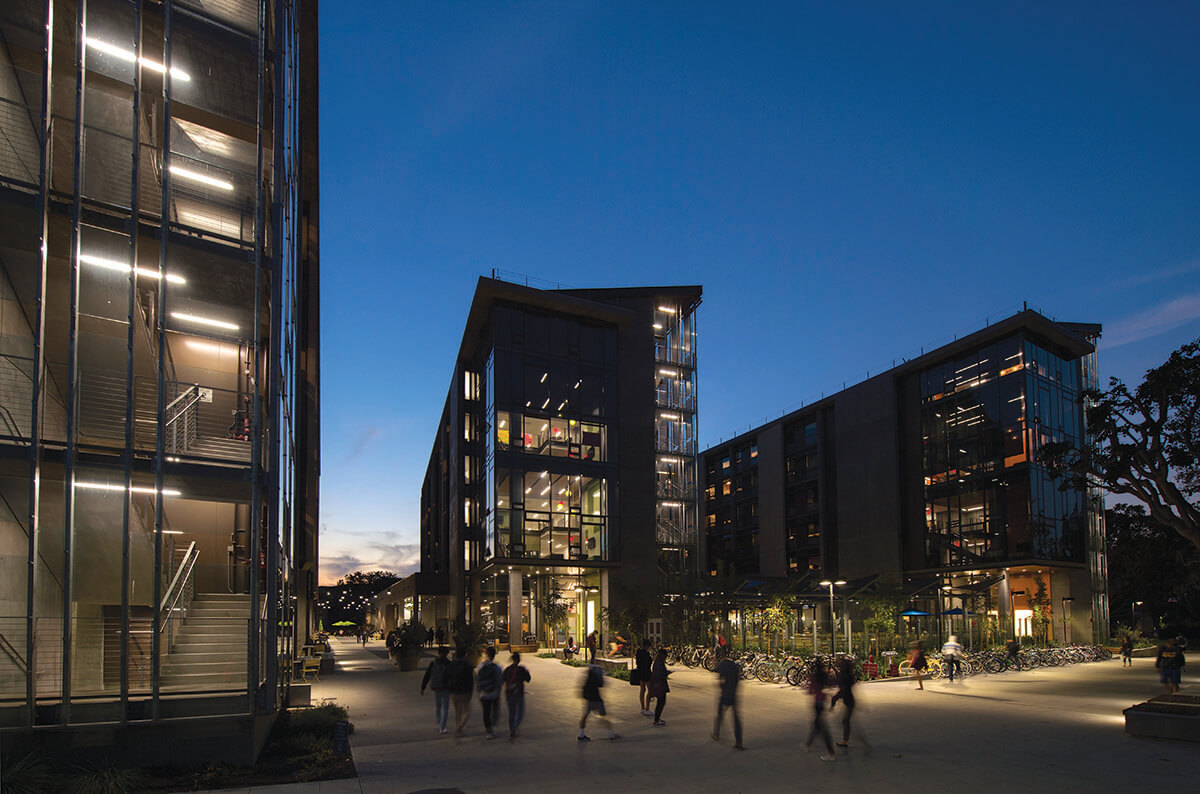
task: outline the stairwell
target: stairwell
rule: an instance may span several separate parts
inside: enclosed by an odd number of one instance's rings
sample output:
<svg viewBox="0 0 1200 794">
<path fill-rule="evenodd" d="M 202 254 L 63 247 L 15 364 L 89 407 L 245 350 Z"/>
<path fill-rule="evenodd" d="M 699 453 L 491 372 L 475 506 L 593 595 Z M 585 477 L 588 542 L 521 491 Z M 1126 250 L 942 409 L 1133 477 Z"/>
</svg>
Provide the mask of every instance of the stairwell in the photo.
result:
<svg viewBox="0 0 1200 794">
<path fill-rule="evenodd" d="M 214 690 L 245 689 L 247 680 L 247 629 L 251 610 L 249 594 L 201 594 L 196 596 L 168 654 L 162 661 L 160 685 L 163 690 Z"/>
</svg>

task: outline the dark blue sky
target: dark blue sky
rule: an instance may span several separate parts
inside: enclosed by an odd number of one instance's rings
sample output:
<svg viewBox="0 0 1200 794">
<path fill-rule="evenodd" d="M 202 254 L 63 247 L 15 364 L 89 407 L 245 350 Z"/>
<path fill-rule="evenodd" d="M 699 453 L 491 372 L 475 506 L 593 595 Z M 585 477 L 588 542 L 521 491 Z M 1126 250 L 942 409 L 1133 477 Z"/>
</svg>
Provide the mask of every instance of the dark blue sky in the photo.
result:
<svg viewBox="0 0 1200 794">
<path fill-rule="evenodd" d="M 809 3 L 423 2 L 321 4 L 321 92 L 323 399 L 322 567 L 325 580 L 362 566 L 410 571 L 416 561 L 419 491 L 476 279 L 495 268 L 573 287 L 700 283 L 705 290 L 700 322 L 700 438 L 703 446 L 889 366 L 892 360 L 1016 311 L 1024 300 L 1058 319 L 1104 323 L 1101 372 L 1135 381 L 1179 345 L 1200 335 L 1200 100 L 1200 4 L 1193 2 Z"/>
</svg>

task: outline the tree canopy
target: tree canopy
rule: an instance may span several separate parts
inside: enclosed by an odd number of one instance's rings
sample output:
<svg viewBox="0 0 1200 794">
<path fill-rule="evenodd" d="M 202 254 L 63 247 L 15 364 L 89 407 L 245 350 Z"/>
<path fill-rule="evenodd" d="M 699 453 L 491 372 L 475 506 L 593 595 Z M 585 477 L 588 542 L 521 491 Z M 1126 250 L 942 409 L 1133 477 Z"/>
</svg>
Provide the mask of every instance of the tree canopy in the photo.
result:
<svg viewBox="0 0 1200 794">
<path fill-rule="evenodd" d="M 1094 484 L 1113 494 L 1127 496 L 1143 503 L 1154 520 L 1174 531 L 1200 551 L 1200 509 L 1194 500 L 1200 488 L 1200 348 L 1199 338 L 1173 352 L 1165 363 L 1148 371 L 1142 384 L 1132 391 L 1118 379 L 1111 379 L 1109 389 L 1083 391 L 1088 437 L 1080 448 L 1064 441 L 1046 445 L 1039 456 L 1054 476 L 1061 478 L 1068 487 L 1083 488 Z"/>
<path fill-rule="evenodd" d="M 399 576 L 389 570 L 375 570 L 371 571 L 355 571 L 338 580 L 338 585 L 367 585 L 377 588 L 383 588 L 400 580 Z"/>
<path fill-rule="evenodd" d="M 1176 533 L 1153 520 L 1140 505 L 1123 504 L 1106 512 L 1106 519 L 1110 609 L 1113 623 L 1133 625 L 1133 602 L 1142 602 L 1144 613 L 1152 617 L 1157 628 L 1161 618 L 1170 627 L 1193 631 L 1200 622 L 1200 553 Z"/>
</svg>

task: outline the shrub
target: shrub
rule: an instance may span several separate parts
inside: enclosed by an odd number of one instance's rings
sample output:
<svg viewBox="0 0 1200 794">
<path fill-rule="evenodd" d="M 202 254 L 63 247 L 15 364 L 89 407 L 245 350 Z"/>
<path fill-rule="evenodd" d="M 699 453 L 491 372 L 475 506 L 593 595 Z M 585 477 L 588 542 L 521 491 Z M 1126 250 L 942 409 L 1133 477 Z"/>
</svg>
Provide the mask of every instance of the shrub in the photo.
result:
<svg viewBox="0 0 1200 794">
<path fill-rule="evenodd" d="M 35 751 L 24 756 L 14 762 L 5 762 L 1 790 L 5 794 L 40 794 L 44 792 L 57 790 L 61 782 L 60 776 L 53 766 L 41 753 Z"/>
<path fill-rule="evenodd" d="M 143 790 L 145 785 L 145 775 L 138 769 L 123 769 L 114 765 L 111 760 L 106 760 L 94 769 L 78 769 L 70 778 L 64 790 L 68 794 L 126 794 Z"/>
</svg>

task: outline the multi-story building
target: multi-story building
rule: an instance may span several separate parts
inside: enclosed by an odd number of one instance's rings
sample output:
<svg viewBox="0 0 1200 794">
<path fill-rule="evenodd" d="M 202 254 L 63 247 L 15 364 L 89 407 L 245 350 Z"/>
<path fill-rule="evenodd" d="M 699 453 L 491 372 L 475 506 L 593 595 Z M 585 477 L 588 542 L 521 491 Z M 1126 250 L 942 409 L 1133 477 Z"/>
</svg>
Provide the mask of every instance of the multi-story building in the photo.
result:
<svg viewBox="0 0 1200 794">
<path fill-rule="evenodd" d="M 537 603 L 557 590 L 569 603 L 568 632 L 579 638 L 599 625 L 602 608 L 665 591 L 696 563 L 696 309 L 702 296 L 700 287 L 541 290 L 494 279 L 479 279 L 421 493 L 421 587 L 414 586 L 398 616 L 417 615 L 428 624 L 461 615 L 483 622 L 494 636 L 545 635 Z M 444 606 L 429 604 L 430 588 L 439 589 Z"/>
<path fill-rule="evenodd" d="M 318 335 L 316 4 L 249 0 L 137 2 L 126 0 L 6 0 L 0 6 L 0 348 L 0 729 L 6 749 L 41 741 L 50 752 L 73 753 L 83 747 L 146 758 L 252 760 L 287 692 L 292 648 L 313 625 L 317 557 Z"/>
<path fill-rule="evenodd" d="M 1049 441 L 1078 440 L 1086 431 L 1080 391 L 1097 383 L 1095 348 L 1100 326 L 1059 323 L 1027 310 L 706 450 L 702 457 L 705 569 L 714 576 L 726 569 L 744 576 L 793 578 L 796 590 L 812 595 L 825 591 L 820 581 L 845 580 L 857 585 L 881 577 L 924 599 L 913 604 L 934 615 L 980 611 L 1028 635 L 1037 580 L 1043 580 L 1056 617 L 1054 636 L 1105 637 L 1107 629 L 1103 513 L 1099 494 L 1060 488 L 1038 461 L 1038 451 Z"/>
</svg>

